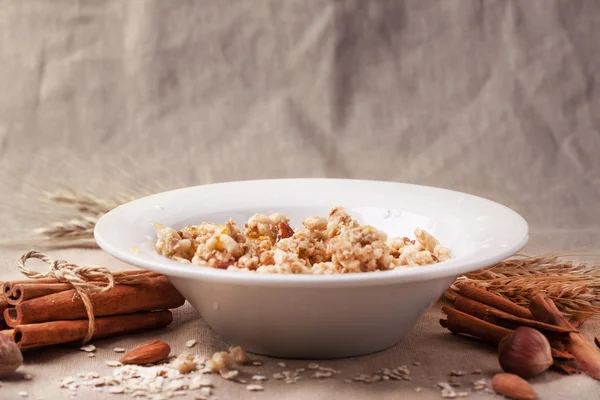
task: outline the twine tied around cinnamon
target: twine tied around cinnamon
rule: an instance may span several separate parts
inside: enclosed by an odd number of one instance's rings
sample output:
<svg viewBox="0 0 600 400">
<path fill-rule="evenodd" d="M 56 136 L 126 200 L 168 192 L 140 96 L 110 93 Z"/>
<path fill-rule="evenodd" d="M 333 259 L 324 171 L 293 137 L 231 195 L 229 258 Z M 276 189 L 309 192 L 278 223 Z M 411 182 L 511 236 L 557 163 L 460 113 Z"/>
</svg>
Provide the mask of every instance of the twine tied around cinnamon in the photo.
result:
<svg viewBox="0 0 600 400">
<path fill-rule="evenodd" d="M 89 296 L 90 294 L 110 291 L 117 284 L 128 284 L 130 285 L 140 283 L 149 277 L 160 275 L 147 271 L 112 272 L 106 268 L 101 266 L 81 266 L 70 263 L 64 260 L 54 260 L 45 254 L 34 250 L 32 250 L 22 255 L 18 262 L 18 266 L 22 274 L 29 278 L 34 280 L 51 278 L 63 283 L 67 283 L 71 285 L 83 302 L 88 318 L 88 329 L 86 335 L 83 340 L 84 344 L 88 342 L 94 334 L 95 328 L 95 320 L 92 301 Z M 49 271 L 45 272 L 39 272 L 29 269 L 25 264 L 30 259 L 37 259 L 42 261 L 49 265 Z"/>
</svg>

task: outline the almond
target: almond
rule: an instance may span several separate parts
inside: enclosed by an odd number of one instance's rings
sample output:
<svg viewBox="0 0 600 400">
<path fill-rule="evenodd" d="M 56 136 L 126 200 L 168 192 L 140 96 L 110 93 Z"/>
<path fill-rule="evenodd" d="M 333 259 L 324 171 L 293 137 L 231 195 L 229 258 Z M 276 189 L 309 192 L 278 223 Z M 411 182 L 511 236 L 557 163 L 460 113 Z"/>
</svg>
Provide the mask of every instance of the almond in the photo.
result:
<svg viewBox="0 0 600 400">
<path fill-rule="evenodd" d="M 500 373 L 495 375 L 492 381 L 492 387 L 496 393 L 503 395 L 514 400 L 533 400 L 537 398 L 537 396 L 532 386 L 522 378 L 514 374 L 508 373 Z"/>
<path fill-rule="evenodd" d="M 157 340 L 153 340 L 142 344 L 130 350 L 123 355 L 120 360 L 122 364 L 136 364 L 141 365 L 148 364 L 152 364 L 167 358 L 170 352 L 170 347 L 167 343 Z"/>
</svg>

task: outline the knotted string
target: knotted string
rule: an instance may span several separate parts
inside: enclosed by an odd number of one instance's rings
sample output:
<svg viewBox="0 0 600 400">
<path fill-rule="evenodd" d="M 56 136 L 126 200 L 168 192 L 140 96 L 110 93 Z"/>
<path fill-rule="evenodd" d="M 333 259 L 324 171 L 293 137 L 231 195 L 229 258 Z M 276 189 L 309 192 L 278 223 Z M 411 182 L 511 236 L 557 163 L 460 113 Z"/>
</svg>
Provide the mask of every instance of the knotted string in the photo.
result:
<svg viewBox="0 0 600 400">
<path fill-rule="evenodd" d="M 160 275 L 146 271 L 112 272 L 103 266 L 79 266 L 63 260 L 54 260 L 45 254 L 34 250 L 32 250 L 22 256 L 18 261 L 18 265 L 22 274 L 33 280 L 40 279 L 53 278 L 60 282 L 70 284 L 81 299 L 85 307 L 88 319 L 88 329 L 83 341 L 85 345 L 93 336 L 95 329 L 95 320 L 92 303 L 89 296 L 90 294 L 110 291 L 116 283 L 121 284 L 134 284 L 139 283 L 147 278 Z M 30 259 L 37 259 L 42 261 L 49 265 L 49 271 L 45 272 L 38 272 L 27 268 L 25 264 Z"/>
</svg>

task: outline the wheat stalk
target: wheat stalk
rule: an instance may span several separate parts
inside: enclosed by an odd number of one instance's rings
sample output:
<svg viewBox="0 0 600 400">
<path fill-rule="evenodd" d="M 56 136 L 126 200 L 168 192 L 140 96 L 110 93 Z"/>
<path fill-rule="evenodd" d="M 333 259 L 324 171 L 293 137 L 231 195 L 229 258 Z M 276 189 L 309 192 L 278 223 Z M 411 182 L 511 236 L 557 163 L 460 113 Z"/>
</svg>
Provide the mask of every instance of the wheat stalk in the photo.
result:
<svg viewBox="0 0 600 400">
<path fill-rule="evenodd" d="M 134 200 L 134 196 L 120 195 L 112 199 L 105 199 L 86 193 L 80 193 L 70 190 L 61 190 L 54 192 L 46 193 L 42 201 L 63 208 L 60 214 L 62 218 L 44 227 L 37 228 L 25 237 L 2 242 L 2 244 L 19 245 L 34 243 L 38 246 L 57 247 L 74 247 L 78 246 L 97 247 L 93 234 L 94 228 L 99 219 L 107 212 L 129 201 Z"/>
<path fill-rule="evenodd" d="M 556 253 L 537 256 L 518 255 L 503 261 L 489 268 L 465 274 L 459 277 L 445 293 L 446 297 L 453 300 L 456 296 L 461 285 L 465 283 L 469 283 L 502 296 L 520 305 L 527 307 L 536 294 L 544 294 L 553 299 L 561 311 L 568 316 L 580 315 L 585 317 L 600 318 L 600 267 L 576 263 L 567 259 L 572 256 L 592 257 L 595 262 L 600 258 L 595 254 L 575 252 L 560 254 Z"/>
</svg>

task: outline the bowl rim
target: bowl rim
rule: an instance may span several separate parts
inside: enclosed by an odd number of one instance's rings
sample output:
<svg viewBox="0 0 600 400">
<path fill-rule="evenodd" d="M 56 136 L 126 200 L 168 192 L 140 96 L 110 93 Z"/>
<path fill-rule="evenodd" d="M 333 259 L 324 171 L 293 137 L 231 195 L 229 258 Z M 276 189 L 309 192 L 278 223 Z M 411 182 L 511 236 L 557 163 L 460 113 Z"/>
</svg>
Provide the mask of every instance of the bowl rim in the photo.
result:
<svg viewBox="0 0 600 400">
<path fill-rule="evenodd" d="M 157 193 L 134 200 L 110 211 L 100 218 L 94 229 L 94 237 L 100 248 L 116 258 L 128 264 L 176 278 L 197 279 L 208 281 L 242 285 L 304 287 L 338 287 L 393 284 L 456 277 L 464 273 L 493 265 L 519 252 L 526 244 L 529 238 L 529 228 L 525 219 L 515 211 L 497 202 L 481 197 L 463 192 L 431 186 L 388 181 L 326 178 L 288 178 L 286 179 L 269 179 L 223 182 L 193 186 Z M 194 267 L 165 258 L 158 261 L 141 258 L 136 253 L 121 250 L 104 237 L 103 233 L 108 223 L 109 216 L 120 213 L 140 202 L 156 196 L 203 188 L 207 190 L 220 186 L 260 183 L 299 183 L 299 182 L 318 181 L 330 183 L 346 183 L 391 184 L 409 188 L 422 188 L 464 196 L 512 215 L 518 221 L 512 227 L 515 232 L 514 239 L 503 249 L 496 252 L 492 255 L 476 254 L 459 259 L 453 259 L 424 267 L 405 268 L 388 271 L 379 271 L 364 273 L 322 275 L 302 274 L 260 274 L 252 272 L 236 271 L 235 272 L 207 267 Z"/>
</svg>

